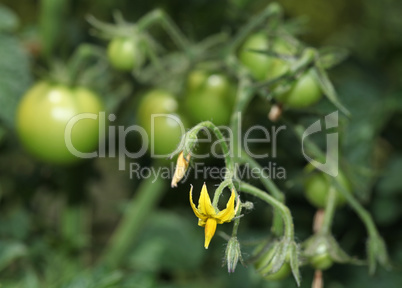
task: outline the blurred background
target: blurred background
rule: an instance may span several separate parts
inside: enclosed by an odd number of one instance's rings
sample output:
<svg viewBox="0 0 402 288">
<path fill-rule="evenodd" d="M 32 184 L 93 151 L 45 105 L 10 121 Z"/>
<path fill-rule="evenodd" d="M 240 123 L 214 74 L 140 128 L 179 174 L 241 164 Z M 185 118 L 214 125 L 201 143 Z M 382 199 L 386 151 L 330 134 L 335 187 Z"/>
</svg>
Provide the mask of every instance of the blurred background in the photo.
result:
<svg viewBox="0 0 402 288">
<path fill-rule="evenodd" d="M 69 165 L 51 164 L 39 160 L 26 151 L 17 130 L 16 111 L 23 96 L 33 84 L 44 79 L 44 72 L 58 61 L 67 61 L 78 46 L 88 42 L 104 52 L 108 41 L 92 35 L 86 17 L 91 14 L 101 21 L 113 23 L 113 10 L 120 10 L 127 22 L 134 22 L 154 8 L 162 8 L 194 43 L 219 32 L 232 34 L 267 5 L 269 1 L 252 0 L 209 1 L 205 0 L 135 1 L 121 0 L 43 1 L 1 0 L 0 9 L 0 287 L 206 287 L 296 287 L 291 277 L 279 282 L 265 282 L 252 268 L 239 265 L 234 274 L 227 274 L 227 267 L 222 267 L 226 240 L 216 235 L 209 250 L 203 249 L 203 232 L 188 204 L 188 190 L 190 182 L 199 190 L 205 179 L 193 179 L 193 175 L 176 189 L 171 189 L 169 180 L 161 180 L 151 183 L 130 176 L 130 170 L 120 171 L 117 157 L 105 157 L 81 161 Z M 380 1 L 371 0 L 305 1 L 284 0 L 279 2 L 283 7 L 286 19 L 292 19 L 302 41 L 314 47 L 333 46 L 349 49 L 349 58 L 328 72 L 343 102 L 353 116 L 342 126 L 341 149 L 344 160 L 348 165 L 355 195 L 372 214 L 387 244 L 394 266 L 391 272 L 380 267 L 375 276 L 368 276 L 367 266 L 336 265 L 324 273 L 326 287 L 400 287 L 402 283 L 402 209 L 402 106 L 402 2 L 394 0 Z M 315 210 L 304 197 L 302 181 L 305 159 L 292 145 L 295 139 L 288 137 L 281 142 L 277 163 L 287 169 L 287 179 L 275 181 L 285 192 L 294 220 L 297 239 L 303 242 L 311 233 L 311 225 Z M 107 69 L 105 80 L 87 85 L 104 101 L 107 111 L 117 114 L 116 126 L 138 124 L 137 112 L 141 95 L 151 86 L 138 82 L 129 74 Z M 334 236 L 349 254 L 364 259 L 367 236 L 364 227 L 351 209 L 345 206 L 335 215 Z M 269 235 L 272 211 L 257 199 L 244 197 L 255 204 L 255 211 L 247 212 L 240 226 L 239 236 L 245 259 L 252 254 L 253 243 Z M 253 101 L 248 123 L 271 125 L 266 116 L 270 106 Z M 145 167 L 158 165 L 169 166 L 173 161 L 155 161 L 147 155 L 135 162 Z M 155 28 L 152 34 L 170 50 L 173 45 L 162 29 Z M 314 272 L 312 268 L 302 267 L 302 287 L 310 287 Z M 135 136 L 127 136 L 126 145 L 132 151 L 137 151 L 140 144 Z M 220 231 L 230 232 L 231 224 L 219 226 Z M 208 161 L 209 166 L 222 166 L 221 161 Z M 207 182 L 211 190 L 217 180 Z M 293 116 L 303 119 L 302 112 Z M 36 141 L 28 137 L 25 142 Z"/>
</svg>

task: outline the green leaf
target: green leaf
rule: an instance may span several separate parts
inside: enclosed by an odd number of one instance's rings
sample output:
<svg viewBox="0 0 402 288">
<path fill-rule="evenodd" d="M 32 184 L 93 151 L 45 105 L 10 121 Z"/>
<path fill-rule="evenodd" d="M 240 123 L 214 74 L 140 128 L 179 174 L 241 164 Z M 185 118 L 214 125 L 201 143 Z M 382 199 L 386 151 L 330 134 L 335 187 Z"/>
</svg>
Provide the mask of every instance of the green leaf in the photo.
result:
<svg viewBox="0 0 402 288">
<path fill-rule="evenodd" d="M 319 61 L 318 62 L 317 60 L 316 65 L 313 69 L 314 73 L 313 74 L 316 78 L 320 84 L 322 90 L 327 98 L 343 113 L 347 116 L 349 117 L 350 116 L 350 112 L 343 106 L 339 100 L 336 92 L 325 70 Z"/>
<path fill-rule="evenodd" d="M 5 125 L 12 128 L 14 125 L 16 111 L 19 100 L 25 91 L 27 90 L 31 83 L 31 75 L 29 67 L 29 61 L 27 53 L 22 48 L 16 37 L 0 34 L 0 59 L 1 57 L 0 66 L 0 121 L 4 122 Z"/>
<path fill-rule="evenodd" d="M 348 56 L 349 54 L 347 50 L 346 49 L 331 47 L 326 47 L 328 48 L 321 49 L 319 52 L 319 60 L 321 64 L 324 69 L 329 69 L 339 64 L 345 60 Z"/>
<path fill-rule="evenodd" d="M 0 242 L 0 271 L 6 268 L 14 261 L 17 259 L 26 255 L 27 251 L 26 247 L 20 243 L 16 242 Z"/>
<path fill-rule="evenodd" d="M 272 268 L 269 272 L 269 274 L 273 274 L 279 271 L 280 268 L 284 265 L 287 255 L 289 244 L 290 243 L 286 240 L 282 240 L 278 246 L 276 247 L 276 251 L 273 258 L 272 259 Z"/>
<path fill-rule="evenodd" d="M 371 237 L 370 237 L 367 243 L 367 252 L 368 258 L 369 272 L 372 276 L 375 273 L 377 265 L 377 262 L 383 266 L 384 268 L 389 269 L 391 268 L 391 265 L 389 257 L 385 243 L 381 236 L 377 235 L 379 236 Z"/>
<path fill-rule="evenodd" d="M 5 31 L 3 32 L 8 32 L 15 31 L 19 25 L 19 21 L 15 13 L 7 7 L 3 5 L 0 4 L 0 32 Z"/>
<path fill-rule="evenodd" d="M 147 225 L 142 233 L 142 237 L 140 241 L 133 251 L 129 260 L 132 267 L 136 269 L 141 269 L 146 271 L 162 269 L 173 270 L 187 270 L 196 269 L 201 263 L 205 250 L 203 246 L 203 231 L 198 231 L 197 222 L 195 218 L 193 223 L 189 222 L 186 218 L 180 216 L 173 213 L 165 212 L 158 212 L 148 219 Z"/>
<path fill-rule="evenodd" d="M 297 284 L 297 286 L 300 286 L 301 280 L 299 268 L 299 259 L 298 257 L 299 253 L 299 249 L 298 245 L 294 242 L 292 242 L 290 248 L 289 253 L 290 251 L 290 264 L 292 272 L 292 273 Z"/>
</svg>

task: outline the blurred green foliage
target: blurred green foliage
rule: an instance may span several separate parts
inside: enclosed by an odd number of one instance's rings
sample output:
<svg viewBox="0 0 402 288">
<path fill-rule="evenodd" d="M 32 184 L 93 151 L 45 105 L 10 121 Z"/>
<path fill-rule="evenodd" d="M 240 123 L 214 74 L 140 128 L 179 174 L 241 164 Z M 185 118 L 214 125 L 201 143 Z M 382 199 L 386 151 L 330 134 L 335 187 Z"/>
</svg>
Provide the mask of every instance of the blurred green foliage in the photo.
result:
<svg viewBox="0 0 402 288">
<path fill-rule="evenodd" d="M 61 12 L 50 35 L 57 35 L 58 40 L 48 44 L 49 58 L 41 57 L 43 47 L 40 23 L 49 28 L 40 5 L 46 1 L 4 0 L 0 8 L 0 287 L 15 288 L 161 287 L 293 287 L 294 281 L 290 279 L 275 283 L 264 282 L 252 268 L 238 267 L 235 273 L 228 275 L 221 266 L 225 242 L 217 237 L 215 245 L 206 251 L 202 248 L 203 236 L 188 204 L 188 181 L 177 190 L 167 192 L 153 213 L 144 221 L 139 238 L 132 242 L 122 264 L 115 268 L 98 263 L 117 226 L 118 221 L 133 197 L 135 202 L 139 184 L 137 179 L 130 179 L 128 172 L 118 171 L 117 160 L 99 158 L 67 168 L 39 163 L 21 150 L 14 127 L 15 111 L 19 100 L 35 79 L 41 78 L 42 69 L 54 59 L 67 59 L 79 44 L 86 42 L 98 45 L 106 44 L 88 33 L 90 26 L 84 19 L 89 13 L 107 22 L 112 19 L 111 10 L 120 9 L 128 21 L 134 21 L 152 9 L 159 7 L 165 10 L 191 39 L 198 40 L 220 31 L 233 32 L 266 5 L 266 1 L 237 0 L 223 1 L 194 0 L 188 1 L 155 1 L 101 0 L 69 1 Z M 401 227 L 402 179 L 402 74 L 401 1 L 352 0 L 326 1 L 315 0 L 301 1 L 282 0 L 286 17 L 296 18 L 294 24 L 304 41 L 318 46 L 329 45 L 349 48 L 350 57 L 330 73 L 342 102 L 352 113 L 351 119 L 342 118 L 341 127 L 343 166 L 358 198 L 372 213 L 387 244 L 395 266 L 392 272 L 381 270 L 374 276 L 369 278 L 366 267 L 336 265 L 324 275 L 326 287 L 401 287 L 402 231 Z M 297 236 L 304 241 L 311 233 L 311 224 L 314 210 L 303 197 L 302 186 L 304 159 L 294 148 L 294 136 L 283 136 L 277 159 L 287 170 L 288 179 L 277 182 L 286 192 L 294 218 Z M 119 114 L 118 124 L 133 123 L 139 83 L 127 83 L 127 75 L 117 74 L 93 84 L 107 101 L 108 109 Z M 341 245 L 351 255 L 363 258 L 366 242 L 366 235 L 361 223 L 350 209 L 344 208 L 335 217 L 334 234 Z M 256 207 L 254 212 L 246 214 L 239 232 L 245 257 L 251 253 L 247 243 L 261 239 L 271 222 L 271 215 L 258 200 L 249 197 Z M 271 125 L 266 116 L 269 106 L 256 100 L 251 104 L 252 118 L 244 121 Z M 310 287 L 313 273 L 310 267 L 302 271 L 303 279 L 301 287 Z M 66 210 L 82 206 L 84 218 L 69 218 Z M 312 112 L 321 115 L 334 110 L 328 103 L 322 103 Z M 298 112 L 289 112 L 291 117 L 299 117 L 302 123 L 311 123 L 313 118 Z M 160 30 L 154 32 L 169 47 L 174 45 Z M 127 137 L 127 147 L 138 147 L 138 139 Z M 143 165 L 149 164 L 151 159 L 138 160 Z"/>
</svg>

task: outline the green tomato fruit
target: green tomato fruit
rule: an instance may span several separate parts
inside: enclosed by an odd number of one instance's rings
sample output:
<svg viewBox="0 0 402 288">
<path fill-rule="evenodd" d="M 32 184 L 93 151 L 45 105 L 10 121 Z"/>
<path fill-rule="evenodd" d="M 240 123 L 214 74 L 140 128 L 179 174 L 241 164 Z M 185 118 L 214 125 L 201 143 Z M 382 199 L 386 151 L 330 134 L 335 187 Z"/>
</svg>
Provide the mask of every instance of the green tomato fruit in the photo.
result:
<svg viewBox="0 0 402 288">
<path fill-rule="evenodd" d="M 268 274 L 271 270 L 273 266 L 271 259 L 274 255 L 275 249 L 272 248 L 267 251 L 263 252 L 262 251 L 264 248 L 265 244 L 258 246 L 253 253 L 255 255 L 261 254 L 261 255 L 254 264 L 254 267 L 263 278 L 270 281 L 276 281 L 283 280 L 291 274 L 291 269 L 290 264 L 286 261 L 277 272 Z"/>
<path fill-rule="evenodd" d="M 308 178 L 305 183 L 305 195 L 308 201 L 314 206 L 318 208 L 325 208 L 327 201 L 329 191 L 330 187 L 330 184 L 328 180 L 323 174 L 319 173 L 315 173 Z M 339 172 L 337 177 L 342 184 L 345 189 L 350 190 L 350 186 L 347 180 L 341 172 Z M 337 191 L 336 195 L 336 200 L 337 206 L 342 206 L 346 200 L 341 192 Z"/>
<path fill-rule="evenodd" d="M 17 131 L 24 147 L 34 156 L 43 161 L 51 163 L 66 164 L 74 162 L 79 159 L 69 151 L 66 144 L 65 135 L 66 126 L 73 117 L 83 113 L 91 113 L 96 116 L 96 119 L 85 118 L 78 121 L 72 126 L 71 133 L 71 143 L 75 149 L 82 153 L 86 153 L 92 151 L 96 148 L 99 137 L 99 119 L 98 115 L 103 109 L 103 103 L 95 93 L 83 87 L 70 87 L 58 84 L 53 84 L 46 82 L 39 82 L 26 92 L 18 106 L 17 117 Z"/>
<path fill-rule="evenodd" d="M 313 256 L 309 259 L 309 261 L 312 267 L 317 270 L 325 270 L 330 268 L 333 264 L 334 263 L 333 260 L 328 252 L 326 251 L 327 252 L 320 253 Z"/>
<path fill-rule="evenodd" d="M 308 107 L 314 104 L 320 100 L 322 96 L 321 88 L 315 77 L 313 70 L 310 70 L 299 77 L 293 85 L 290 90 L 283 94 L 277 95 L 277 100 L 282 103 L 288 107 L 293 108 L 303 108 Z"/>
<path fill-rule="evenodd" d="M 254 78 L 260 81 L 276 78 L 287 72 L 289 68 L 289 64 L 284 60 L 260 53 L 250 51 L 251 49 L 256 50 L 265 51 L 269 50 L 269 41 L 267 35 L 264 33 L 260 32 L 250 36 L 241 47 L 239 54 L 239 59 L 242 64 L 249 69 Z M 282 54 L 289 54 L 294 52 L 294 49 L 278 38 L 273 44 L 272 50 L 277 53 Z"/>
<path fill-rule="evenodd" d="M 107 53 L 109 61 L 114 68 L 118 70 L 125 71 L 130 71 L 139 66 L 142 62 L 143 58 L 141 50 L 137 43 L 133 40 L 129 38 L 114 38 L 108 45 L 107 49 Z"/>
<path fill-rule="evenodd" d="M 159 155 L 166 155 L 175 151 L 180 142 L 182 135 L 185 133 L 188 126 L 186 118 L 180 114 L 178 102 L 173 95 L 166 91 L 154 89 L 148 92 L 144 95 L 138 107 L 138 123 L 144 128 L 147 133 L 150 147 L 150 152 Z"/>
<path fill-rule="evenodd" d="M 224 125 L 229 123 L 230 118 L 234 103 L 235 95 L 235 88 L 225 75 L 217 73 L 210 73 L 200 70 L 195 70 L 190 73 L 187 84 L 187 93 L 185 101 L 185 105 L 188 115 L 192 119 L 194 124 L 208 120 L 217 125 Z"/>
</svg>

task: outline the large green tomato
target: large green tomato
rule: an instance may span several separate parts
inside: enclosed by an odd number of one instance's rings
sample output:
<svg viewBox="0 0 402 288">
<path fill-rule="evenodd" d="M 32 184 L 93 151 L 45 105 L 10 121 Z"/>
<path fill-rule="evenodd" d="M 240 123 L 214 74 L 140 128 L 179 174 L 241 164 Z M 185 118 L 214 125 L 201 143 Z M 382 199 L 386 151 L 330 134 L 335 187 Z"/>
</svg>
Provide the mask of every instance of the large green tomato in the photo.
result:
<svg viewBox="0 0 402 288">
<path fill-rule="evenodd" d="M 218 125 L 226 125 L 229 123 L 234 103 L 236 90 L 233 85 L 225 75 L 218 73 L 209 73 L 208 71 L 200 70 L 193 70 L 188 77 L 185 104 L 189 117 L 193 120 L 194 124 L 204 121 L 209 120 Z"/>
<path fill-rule="evenodd" d="M 17 130 L 23 145 L 31 154 L 46 162 L 64 164 L 71 163 L 80 159 L 71 153 L 66 145 L 71 140 L 72 147 L 82 153 L 87 153 L 92 151 L 96 148 L 99 137 L 99 112 L 103 111 L 103 104 L 97 95 L 93 92 L 83 87 L 70 87 L 63 85 L 53 84 L 46 82 L 39 82 L 26 92 L 19 105 L 17 113 Z M 70 120 L 81 113 L 90 113 L 95 119 L 91 119 L 87 117 L 76 121 L 71 130 L 71 139 L 65 139 L 65 133 L 66 127 Z"/>
<path fill-rule="evenodd" d="M 327 178 L 321 173 L 315 173 L 308 178 L 305 183 L 305 195 L 308 201 L 313 205 L 318 208 L 325 208 L 327 201 L 328 196 L 330 187 L 330 184 Z M 350 190 L 350 185 L 344 175 L 340 171 L 337 177 L 340 182 L 345 189 Z M 336 202 L 338 206 L 342 206 L 346 200 L 342 193 L 336 190 Z"/>
<path fill-rule="evenodd" d="M 283 94 L 277 95 L 277 100 L 282 103 L 291 108 L 304 108 L 310 106 L 314 104 L 320 100 L 322 96 L 322 92 L 319 84 L 314 74 L 315 73 L 313 70 L 309 70 L 300 76 L 293 85 L 290 90 Z"/>
<path fill-rule="evenodd" d="M 239 52 L 239 58 L 241 63 L 249 69 L 254 78 L 261 81 L 276 78 L 287 72 L 290 66 L 285 60 L 251 51 L 251 49 L 255 50 L 266 51 L 270 49 L 270 43 L 267 34 L 260 32 L 250 36 L 242 46 Z M 294 52 L 294 48 L 280 39 L 276 39 L 272 45 L 271 51 L 281 54 L 290 54 Z"/>
<path fill-rule="evenodd" d="M 126 71 L 130 71 L 142 63 L 143 57 L 141 50 L 137 42 L 130 38 L 114 38 L 108 45 L 107 49 L 107 53 L 109 61 L 113 67 L 119 70 Z"/>
<path fill-rule="evenodd" d="M 138 122 L 145 130 L 148 136 L 149 146 L 151 150 L 151 156 L 154 152 L 158 155 L 167 155 L 175 151 L 180 143 L 181 138 L 186 131 L 185 129 L 188 127 L 187 120 L 180 114 L 178 102 L 173 95 L 166 91 L 154 89 L 148 92 L 144 95 L 138 107 Z"/>
</svg>

